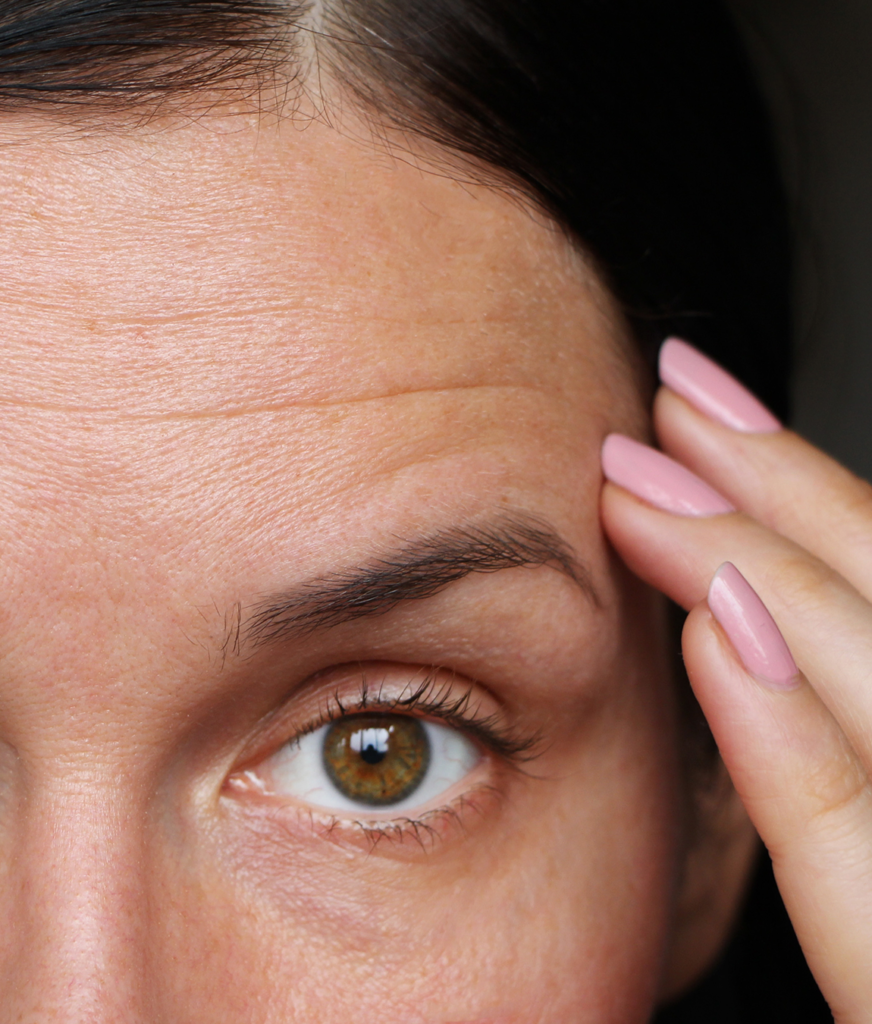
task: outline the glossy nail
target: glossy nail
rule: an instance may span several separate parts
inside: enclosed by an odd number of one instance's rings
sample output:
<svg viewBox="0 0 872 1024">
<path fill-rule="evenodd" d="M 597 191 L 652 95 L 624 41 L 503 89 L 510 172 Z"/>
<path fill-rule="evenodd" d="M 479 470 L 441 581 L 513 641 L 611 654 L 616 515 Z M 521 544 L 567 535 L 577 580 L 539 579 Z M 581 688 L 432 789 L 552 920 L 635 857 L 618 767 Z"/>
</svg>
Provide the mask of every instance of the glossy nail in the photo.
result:
<svg viewBox="0 0 872 1024">
<path fill-rule="evenodd" d="M 782 429 L 782 425 L 753 394 L 716 363 L 687 343 L 671 337 L 661 347 L 659 359 L 659 372 L 662 383 L 683 397 L 702 413 L 735 430 L 748 433 L 772 433 Z"/>
<path fill-rule="evenodd" d="M 624 488 L 655 507 L 681 516 L 702 517 L 732 512 L 736 509 L 720 494 L 686 468 L 660 452 L 623 435 L 613 434 L 606 438 L 602 451 L 603 472 L 608 480 Z"/>
<path fill-rule="evenodd" d="M 799 684 L 799 672 L 788 647 L 776 623 L 758 595 L 732 563 L 726 562 L 717 570 L 710 584 L 707 600 L 710 610 L 730 640 L 744 667 L 759 681 L 774 689 L 791 689 Z"/>
</svg>

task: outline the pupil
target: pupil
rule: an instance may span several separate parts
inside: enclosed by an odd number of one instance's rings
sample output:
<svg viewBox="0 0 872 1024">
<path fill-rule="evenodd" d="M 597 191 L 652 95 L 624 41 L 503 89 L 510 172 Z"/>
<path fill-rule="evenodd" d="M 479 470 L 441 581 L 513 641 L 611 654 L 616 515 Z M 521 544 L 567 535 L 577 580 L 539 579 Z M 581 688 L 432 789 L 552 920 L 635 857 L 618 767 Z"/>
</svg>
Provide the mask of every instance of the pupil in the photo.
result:
<svg viewBox="0 0 872 1024">
<path fill-rule="evenodd" d="M 367 764 L 374 765 L 380 763 L 389 752 L 391 739 L 391 729 L 369 727 L 360 729 L 352 734 L 349 744 L 352 750 L 358 752 L 362 758 Z"/>
<path fill-rule="evenodd" d="M 373 745 L 367 745 L 361 752 L 361 757 L 367 764 L 374 765 L 379 763 L 386 757 L 386 752 L 378 749 Z"/>
</svg>

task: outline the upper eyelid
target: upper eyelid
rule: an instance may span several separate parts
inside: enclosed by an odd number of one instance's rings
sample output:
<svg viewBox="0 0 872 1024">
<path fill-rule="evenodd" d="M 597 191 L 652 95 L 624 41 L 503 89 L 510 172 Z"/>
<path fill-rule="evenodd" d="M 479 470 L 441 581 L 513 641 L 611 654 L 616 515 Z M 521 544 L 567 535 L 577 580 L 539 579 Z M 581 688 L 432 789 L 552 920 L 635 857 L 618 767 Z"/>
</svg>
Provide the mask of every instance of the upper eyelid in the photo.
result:
<svg viewBox="0 0 872 1024">
<path fill-rule="evenodd" d="M 250 768 L 267 759 L 283 747 L 298 740 L 329 722 L 343 717 L 366 712 L 405 714 L 428 718 L 462 730 L 489 753 L 494 754 L 507 763 L 519 766 L 538 756 L 541 738 L 538 732 L 523 730 L 500 723 L 495 714 L 479 713 L 474 707 L 473 684 L 451 687 L 447 679 L 439 680 L 439 669 L 429 669 L 412 688 L 406 687 L 392 694 L 383 686 L 372 685 L 365 668 L 361 665 L 358 677 L 354 680 L 355 690 L 339 694 L 338 689 L 328 693 L 315 710 L 294 728 L 271 729 L 272 741 L 262 740 L 248 757 L 242 759 L 241 766 Z M 381 670 L 377 675 L 384 676 L 386 670 Z"/>
<path fill-rule="evenodd" d="M 443 704 L 439 697 L 429 700 L 423 683 L 421 689 L 408 698 L 380 699 L 364 699 L 355 706 L 346 706 L 335 697 L 332 706 L 325 710 L 321 717 L 298 731 L 285 742 L 290 743 L 316 730 L 328 722 L 337 720 L 343 717 L 370 712 L 412 715 L 416 717 L 430 717 L 436 720 L 464 730 L 483 743 L 494 752 L 512 760 L 526 760 L 539 740 L 538 735 L 515 736 L 508 730 L 498 728 L 491 716 L 480 717 L 465 713 L 466 696 L 451 697 Z"/>
</svg>

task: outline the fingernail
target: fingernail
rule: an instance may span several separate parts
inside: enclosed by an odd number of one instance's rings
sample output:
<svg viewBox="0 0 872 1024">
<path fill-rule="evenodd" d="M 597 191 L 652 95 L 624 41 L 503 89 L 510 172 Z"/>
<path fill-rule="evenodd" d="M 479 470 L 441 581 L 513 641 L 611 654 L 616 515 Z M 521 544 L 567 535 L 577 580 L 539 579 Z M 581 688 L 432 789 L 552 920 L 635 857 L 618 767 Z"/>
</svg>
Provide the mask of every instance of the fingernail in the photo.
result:
<svg viewBox="0 0 872 1024">
<path fill-rule="evenodd" d="M 698 410 L 715 420 L 735 430 L 750 433 L 772 433 L 782 429 L 782 425 L 757 398 L 724 369 L 692 346 L 676 338 L 670 338 L 661 345 L 659 360 L 659 373 L 662 383 L 683 397 Z"/>
<path fill-rule="evenodd" d="M 787 645 L 776 623 L 758 595 L 732 563 L 726 562 L 717 570 L 710 584 L 707 600 L 710 610 L 728 637 L 747 671 L 761 682 L 775 689 L 792 689 L 800 683 L 798 669 Z"/>
<path fill-rule="evenodd" d="M 655 507 L 681 516 L 702 517 L 734 512 L 735 508 L 720 494 L 686 468 L 660 452 L 623 435 L 613 434 L 606 438 L 602 451 L 602 466 L 606 478 L 624 488 Z"/>
</svg>

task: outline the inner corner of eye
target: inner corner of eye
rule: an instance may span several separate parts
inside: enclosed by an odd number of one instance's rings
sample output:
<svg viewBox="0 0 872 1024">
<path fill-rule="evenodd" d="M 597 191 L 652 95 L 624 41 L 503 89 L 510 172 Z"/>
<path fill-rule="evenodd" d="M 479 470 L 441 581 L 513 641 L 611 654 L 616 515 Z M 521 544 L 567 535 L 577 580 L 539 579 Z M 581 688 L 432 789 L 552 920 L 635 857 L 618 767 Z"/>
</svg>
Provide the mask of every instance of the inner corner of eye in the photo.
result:
<svg viewBox="0 0 872 1024">
<path fill-rule="evenodd" d="M 457 728 L 402 714 L 372 711 L 347 715 L 296 738 L 269 760 L 270 791 L 276 795 L 290 797 L 313 806 L 356 815 L 379 812 L 406 811 L 423 806 L 437 799 L 463 780 L 480 762 L 482 754 L 477 745 Z"/>
</svg>

